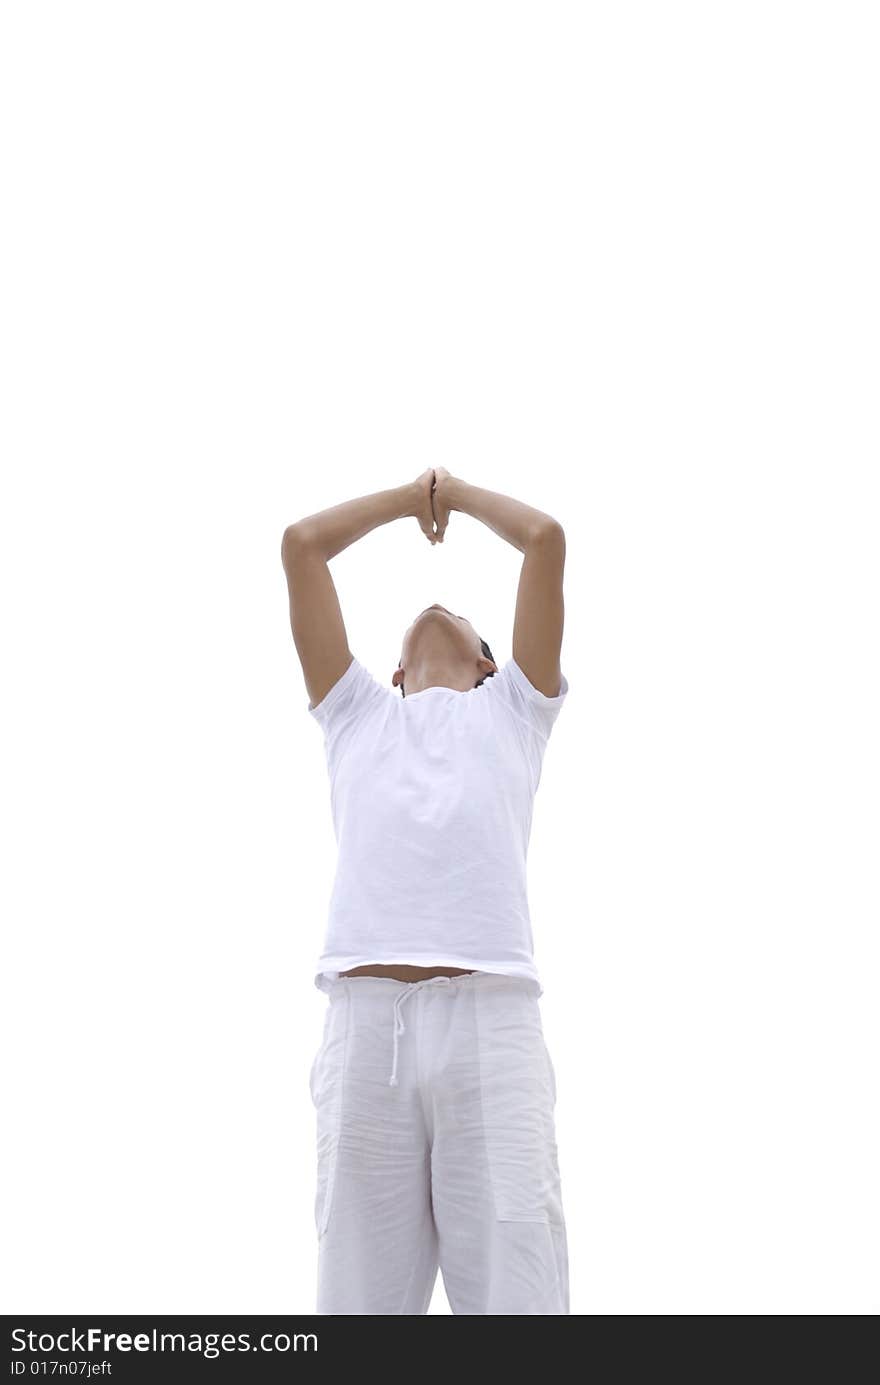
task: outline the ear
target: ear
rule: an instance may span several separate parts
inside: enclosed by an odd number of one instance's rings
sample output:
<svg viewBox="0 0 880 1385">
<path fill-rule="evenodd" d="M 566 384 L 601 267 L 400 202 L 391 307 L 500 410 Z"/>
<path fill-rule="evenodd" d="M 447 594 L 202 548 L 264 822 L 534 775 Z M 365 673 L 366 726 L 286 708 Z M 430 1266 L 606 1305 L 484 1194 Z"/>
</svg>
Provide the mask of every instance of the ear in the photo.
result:
<svg viewBox="0 0 880 1385">
<path fill-rule="evenodd" d="M 392 686 L 396 688 L 403 682 L 404 676 L 404 670 L 398 666 L 392 677 Z"/>
</svg>

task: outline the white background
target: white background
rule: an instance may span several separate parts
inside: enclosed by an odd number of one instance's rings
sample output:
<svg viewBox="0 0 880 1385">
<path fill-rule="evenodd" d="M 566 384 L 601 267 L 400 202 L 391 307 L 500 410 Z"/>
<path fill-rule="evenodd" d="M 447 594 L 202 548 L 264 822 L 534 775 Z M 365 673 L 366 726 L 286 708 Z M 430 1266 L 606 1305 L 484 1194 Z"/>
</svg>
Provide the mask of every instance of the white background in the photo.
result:
<svg viewBox="0 0 880 1385">
<path fill-rule="evenodd" d="M 0 36 L 2 160 L 3 597 L 4 1275 L 4 1312 L 272 1313 L 313 1311 L 313 1114 L 306 1082 L 326 1003 L 312 982 L 335 859 L 323 754 L 290 633 L 280 539 L 290 521 L 353 496 L 402 484 L 434 464 L 559 518 L 567 532 L 565 669 L 571 694 L 548 747 L 533 828 L 529 886 L 546 1033 L 558 1077 L 558 1132 L 576 1314 L 875 1314 L 879 1307 L 877 638 L 878 98 L 873 6 L 841 3 L 156 3 L 145 4 L 5 4 Z M 431 548 L 412 519 L 377 529 L 332 562 L 353 652 L 390 681 L 406 625 L 434 599 L 468 615 L 502 662 L 509 654 L 520 555 L 474 519 L 454 513 L 444 547 Z M 449 1312 L 439 1279 L 432 1312 Z"/>
</svg>

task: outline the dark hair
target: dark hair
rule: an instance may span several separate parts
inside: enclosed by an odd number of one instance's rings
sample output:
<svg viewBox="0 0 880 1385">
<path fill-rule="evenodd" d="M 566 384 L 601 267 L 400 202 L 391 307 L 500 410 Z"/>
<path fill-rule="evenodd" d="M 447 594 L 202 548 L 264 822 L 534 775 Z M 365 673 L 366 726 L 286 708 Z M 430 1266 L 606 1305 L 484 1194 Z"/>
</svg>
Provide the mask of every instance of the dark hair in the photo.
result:
<svg viewBox="0 0 880 1385">
<path fill-rule="evenodd" d="M 484 657 L 490 660 L 494 663 L 497 663 L 487 642 L 481 638 L 480 642 L 481 646 L 481 651 Z M 494 676 L 494 670 L 489 670 L 474 686 L 478 687 L 484 682 L 486 678 Z M 401 680 L 400 686 L 401 695 L 405 696 L 403 684 L 403 680 Z M 398 667 L 402 667 L 399 663 Z"/>
</svg>

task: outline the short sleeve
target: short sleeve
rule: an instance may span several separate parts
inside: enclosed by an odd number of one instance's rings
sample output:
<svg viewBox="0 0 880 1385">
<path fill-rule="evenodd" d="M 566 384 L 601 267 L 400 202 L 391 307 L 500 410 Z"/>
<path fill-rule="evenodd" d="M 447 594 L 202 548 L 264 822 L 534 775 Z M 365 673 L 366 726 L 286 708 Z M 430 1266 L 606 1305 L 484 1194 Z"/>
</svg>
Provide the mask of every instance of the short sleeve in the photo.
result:
<svg viewBox="0 0 880 1385">
<path fill-rule="evenodd" d="M 561 673 L 560 693 L 553 697 L 548 696 L 536 688 L 512 656 L 491 678 L 486 679 L 486 685 L 496 684 L 495 695 L 499 694 L 515 714 L 522 720 L 545 742 L 548 738 L 567 697 L 569 686 L 566 675 Z"/>
<path fill-rule="evenodd" d="M 328 757 L 332 761 L 373 712 L 389 697 L 390 690 L 384 687 L 354 655 L 347 669 L 316 705 L 308 704 L 307 711 L 322 728 Z"/>
</svg>

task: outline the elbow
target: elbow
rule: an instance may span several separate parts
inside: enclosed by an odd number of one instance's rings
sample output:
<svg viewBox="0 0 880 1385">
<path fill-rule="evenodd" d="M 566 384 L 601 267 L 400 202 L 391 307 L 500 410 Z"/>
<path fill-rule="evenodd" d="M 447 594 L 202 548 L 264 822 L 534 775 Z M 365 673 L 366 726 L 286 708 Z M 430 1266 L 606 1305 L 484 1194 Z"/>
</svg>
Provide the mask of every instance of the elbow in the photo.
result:
<svg viewBox="0 0 880 1385">
<path fill-rule="evenodd" d="M 286 565 L 289 557 L 304 547 L 308 541 L 308 530 L 304 521 L 299 521 L 287 526 L 282 537 L 281 552 L 282 562 Z"/>
<path fill-rule="evenodd" d="M 548 515 L 531 530 L 530 542 L 543 544 L 556 543 L 564 550 L 565 546 L 565 533 L 562 524 Z"/>
</svg>

